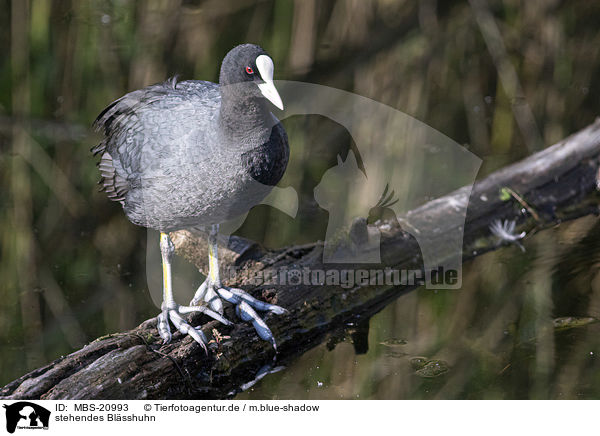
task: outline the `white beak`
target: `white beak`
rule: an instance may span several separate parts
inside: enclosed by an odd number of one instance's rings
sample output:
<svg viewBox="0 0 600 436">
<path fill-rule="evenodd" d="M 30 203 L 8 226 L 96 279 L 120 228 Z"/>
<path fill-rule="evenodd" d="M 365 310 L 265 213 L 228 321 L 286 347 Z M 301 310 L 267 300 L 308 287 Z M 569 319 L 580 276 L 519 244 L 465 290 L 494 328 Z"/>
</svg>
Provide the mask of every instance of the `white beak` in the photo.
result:
<svg viewBox="0 0 600 436">
<path fill-rule="evenodd" d="M 274 63 L 268 55 L 261 55 L 256 58 L 256 65 L 261 78 L 265 83 L 258 84 L 259 89 L 265 98 L 266 98 L 274 105 L 281 110 L 283 110 L 283 103 L 273 82 Z"/>
</svg>

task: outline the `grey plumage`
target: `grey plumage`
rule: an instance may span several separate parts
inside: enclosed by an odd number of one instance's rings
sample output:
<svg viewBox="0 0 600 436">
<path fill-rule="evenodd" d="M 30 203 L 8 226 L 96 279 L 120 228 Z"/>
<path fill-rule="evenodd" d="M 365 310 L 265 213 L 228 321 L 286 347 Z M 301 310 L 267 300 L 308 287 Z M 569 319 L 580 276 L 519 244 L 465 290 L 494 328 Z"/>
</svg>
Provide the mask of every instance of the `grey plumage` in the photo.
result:
<svg viewBox="0 0 600 436">
<path fill-rule="evenodd" d="M 100 183 L 110 199 L 121 203 L 127 216 L 133 223 L 162 231 L 169 231 L 194 226 L 216 224 L 240 215 L 262 200 L 280 179 L 287 165 L 289 152 L 286 133 L 279 121 L 270 113 L 264 98 L 256 93 L 254 81 L 232 83 L 237 77 L 227 79 L 227 57 L 223 63 L 221 78 L 225 85 L 202 81 L 188 81 L 178 82 L 174 79 L 129 93 L 109 105 L 96 119 L 95 126 L 103 131 L 105 140 L 91 151 L 101 155 L 99 167 L 102 178 Z M 248 54 L 249 62 L 260 53 L 255 49 Z"/>
</svg>

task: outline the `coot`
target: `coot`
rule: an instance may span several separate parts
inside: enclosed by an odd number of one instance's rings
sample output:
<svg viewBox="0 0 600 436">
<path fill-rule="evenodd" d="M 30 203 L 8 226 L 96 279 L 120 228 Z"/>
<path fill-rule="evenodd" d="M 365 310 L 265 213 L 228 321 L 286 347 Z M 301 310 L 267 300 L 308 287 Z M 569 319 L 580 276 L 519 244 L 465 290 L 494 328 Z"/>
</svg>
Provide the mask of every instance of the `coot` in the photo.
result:
<svg viewBox="0 0 600 436">
<path fill-rule="evenodd" d="M 260 337 L 276 346 L 271 330 L 254 310 L 283 314 L 285 309 L 256 299 L 242 290 L 225 286 L 220 282 L 217 252 L 218 224 L 242 214 L 262 200 L 282 177 L 288 162 L 289 150 L 286 132 L 281 124 L 270 111 L 269 102 L 283 110 L 283 104 L 273 82 L 273 62 L 267 52 L 257 45 L 243 44 L 232 49 L 223 60 L 218 84 L 193 80 L 179 82 L 174 79 L 131 92 L 110 104 L 96 119 L 94 125 L 104 133 L 105 139 L 91 150 L 100 157 L 101 186 L 111 200 L 120 202 L 128 219 L 135 224 L 160 231 L 160 244 L 163 267 L 163 301 L 157 324 L 159 334 L 167 344 L 171 339 L 169 319 L 178 330 L 193 337 L 206 350 L 206 339 L 200 328 L 191 327 L 181 316 L 187 313 L 202 312 L 225 324 L 232 324 L 224 316 L 221 298 L 235 305 L 237 314 L 243 321 L 251 321 Z M 209 274 L 197 291 L 189 306 L 180 306 L 174 300 L 171 278 L 171 262 L 175 249 L 167 232 L 191 227 L 202 227 L 209 230 Z"/>
</svg>

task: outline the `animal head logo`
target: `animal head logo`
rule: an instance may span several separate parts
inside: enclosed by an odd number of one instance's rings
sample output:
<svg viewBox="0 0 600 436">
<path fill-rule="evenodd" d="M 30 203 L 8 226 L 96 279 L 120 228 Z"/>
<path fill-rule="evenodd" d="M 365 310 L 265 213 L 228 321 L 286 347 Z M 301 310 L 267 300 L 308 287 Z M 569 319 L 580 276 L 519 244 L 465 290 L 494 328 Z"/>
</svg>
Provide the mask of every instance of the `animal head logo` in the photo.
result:
<svg viewBox="0 0 600 436">
<path fill-rule="evenodd" d="M 324 262 L 352 264 L 380 263 L 381 230 L 396 223 L 406 232 L 413 236 L 421 248 L 426 286 L 431 289 L 458 289 L 461 285 L 462 250 L 464 225 L 470 192 L 482 160 L 438 131 L 402 112 L 373 100 L 337 89 L 309 83 L 278 81 L 277 86 L 287 103 L 283 119 L 291 115 L 316 114 L 324 116 L 346 128 L 356 146 L 345 159 L 338 158 L 338 165 L 326 171 L 314 192 L 316 202 L 330 213 L 324 246 Z M 460 189 L 460 199 L 452 204 L 453 213 L 446 217 L 444 225 L 454 230 L 440 234 L 438 223 L 429 213 L 428 202 Z M 440 270 L 456 272 L 456 281 L 434 280 Z M 381 226 L 373 226 L 379 220 Z"/>
<path fill-rule="evenodd" d="M 9 433 L 14 433 L 16 429 L 48 429 L 50 416 L 50 411 L 41 406 L 31 402 L 22 401 L 8 405 L 4 405 L 6 418 L 6 428 Z"/>
</svg>

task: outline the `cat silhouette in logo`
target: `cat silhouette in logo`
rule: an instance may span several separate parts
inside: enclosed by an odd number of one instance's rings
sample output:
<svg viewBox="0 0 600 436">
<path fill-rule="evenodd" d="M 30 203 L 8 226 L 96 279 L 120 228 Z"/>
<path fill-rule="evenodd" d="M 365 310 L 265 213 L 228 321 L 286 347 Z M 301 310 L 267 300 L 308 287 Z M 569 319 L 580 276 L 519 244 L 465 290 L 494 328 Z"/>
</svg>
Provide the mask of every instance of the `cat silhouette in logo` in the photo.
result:
<svg viewBox="0 0 600 436">
<path fill-rule="evenodd" d="M 358 196 L 365 195 L 361 192 L 368 183 L 367 177 L 359 167 L 354 152 L 350 150 L 345 161 L 338 154 L 338 165 L 327 170 L 314 190 L 314 198 L 319 205 L 330 213 L 324 246 L 323 261 L 327 263 L 380 263 L 380 233 L 375 227 L 367 225 L 367 217 L 373 208 L 368 202 L 356 201 Z M 386 207 L 389 199 L 386 196 Z M 386 184 L 385 194 L 388 188 Z"/>
<path fill-rule="evenodd" d="M 6 426 L 8 433 L 13 433 L 19 424 L 24 427 L 33 427 L 48 428 L 50 415 L 50 411 L 34 403 L 24 401 L 2 406 L 6 409 Z"/>
</svg>

